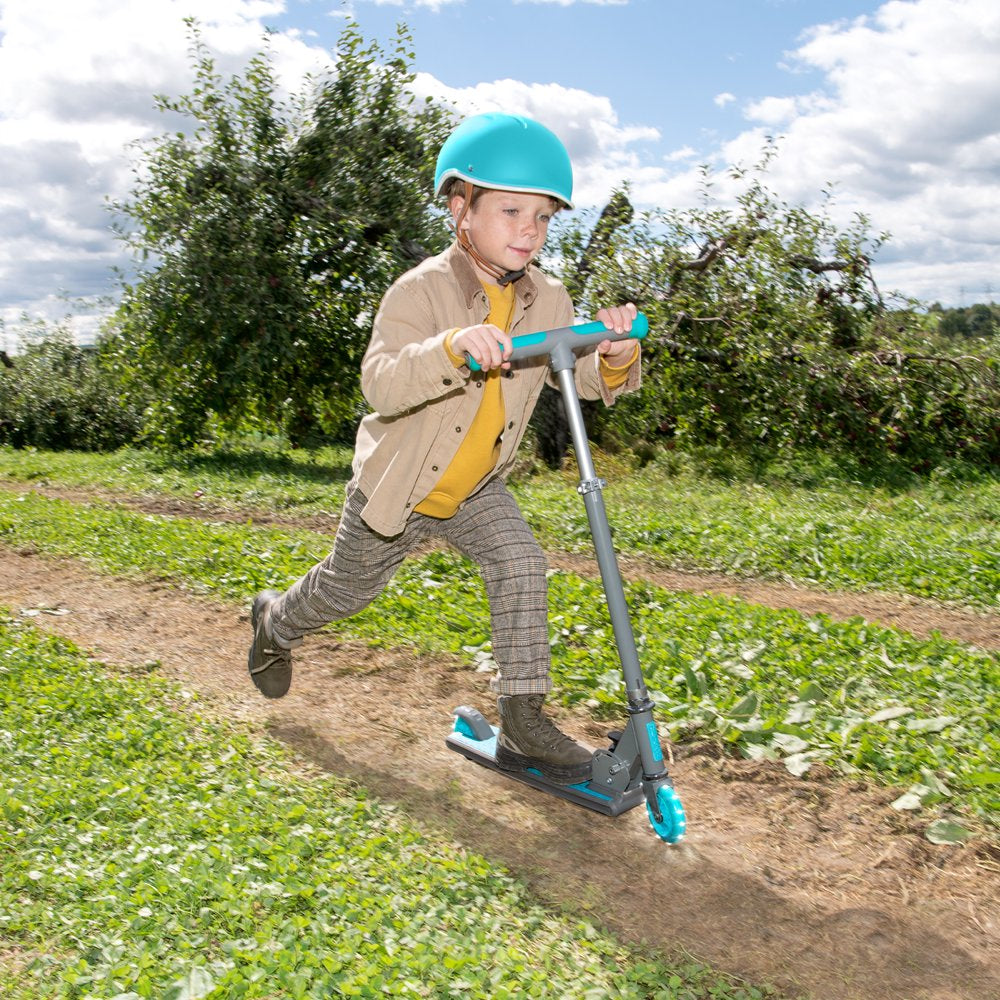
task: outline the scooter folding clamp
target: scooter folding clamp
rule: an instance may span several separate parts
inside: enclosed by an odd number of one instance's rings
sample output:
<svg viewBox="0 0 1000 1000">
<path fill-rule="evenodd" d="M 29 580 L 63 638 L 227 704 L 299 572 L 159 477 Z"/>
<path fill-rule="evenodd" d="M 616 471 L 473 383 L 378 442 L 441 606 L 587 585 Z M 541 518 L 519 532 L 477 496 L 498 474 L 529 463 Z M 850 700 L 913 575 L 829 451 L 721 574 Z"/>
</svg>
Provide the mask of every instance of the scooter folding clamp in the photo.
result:
<svg viewBox="0 0 1000 1000">
<path fill-rule="evenodd" d="M 607 485 L 607 481 L 599 477 L 581 481 L 576 488 L 578 492 L 583 495 L 603 490 Z"/>
</svg>

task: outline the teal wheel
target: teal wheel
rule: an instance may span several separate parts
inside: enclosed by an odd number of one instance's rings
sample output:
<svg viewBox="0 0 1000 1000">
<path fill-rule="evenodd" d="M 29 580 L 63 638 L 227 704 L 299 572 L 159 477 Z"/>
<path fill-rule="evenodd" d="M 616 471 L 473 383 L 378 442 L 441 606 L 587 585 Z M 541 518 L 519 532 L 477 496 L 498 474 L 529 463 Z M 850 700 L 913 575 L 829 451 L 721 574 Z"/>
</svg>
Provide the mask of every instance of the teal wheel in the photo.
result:
<svg viewBox="0 0 1000 1000">
<path fill-rule="evenodd" d="M 686 820 L 684 810 L 680 799 L 675 790 L 669 785 L 662 785 L 656 791 L 657 803 L 663 818 L 661 822 L 657 822 L 650 807 L 647 802 L 647 811 L 654 831 L 660 839 L 668 843 L 677 843 L 683 838 L 686 828 Z"/>
</svg>

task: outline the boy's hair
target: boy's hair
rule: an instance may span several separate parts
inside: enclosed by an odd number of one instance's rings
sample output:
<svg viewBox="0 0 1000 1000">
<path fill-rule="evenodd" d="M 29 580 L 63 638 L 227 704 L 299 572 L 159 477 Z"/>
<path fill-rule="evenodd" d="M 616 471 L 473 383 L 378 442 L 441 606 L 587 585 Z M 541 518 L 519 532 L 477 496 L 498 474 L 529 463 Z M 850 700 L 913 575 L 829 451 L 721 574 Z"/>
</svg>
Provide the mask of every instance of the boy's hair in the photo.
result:
<svg viewBox="0 0 1000 1000">
<path fill-rule="evenodd" d="M 443 184 L 442 193 L 446 205 L 450 204 L 451 199 L 456 196 L 464 199 L 466 195 L 466 181 L 459 177 L 452 177 Z M 489 190 L 499 190 L 473 184 L 471 197 L 468 206 L 469 210 L 474 207 L 479 199 Z M 559 200 L 547 195 L 553 206 L 553 214 L 563 207 Z"/>
<path fill-rule="evenodd" d="M 451 177 L 445 184 L 442 191 L 446 204 L 450 204 L 451 199 L 456 196 L 466 198 L 466 181 L 459 177 Z M 476 185 L 472 185 L 472 193 L 469 207 L 474 206 L 479 199 L 488 189 Z"/>
</svg>

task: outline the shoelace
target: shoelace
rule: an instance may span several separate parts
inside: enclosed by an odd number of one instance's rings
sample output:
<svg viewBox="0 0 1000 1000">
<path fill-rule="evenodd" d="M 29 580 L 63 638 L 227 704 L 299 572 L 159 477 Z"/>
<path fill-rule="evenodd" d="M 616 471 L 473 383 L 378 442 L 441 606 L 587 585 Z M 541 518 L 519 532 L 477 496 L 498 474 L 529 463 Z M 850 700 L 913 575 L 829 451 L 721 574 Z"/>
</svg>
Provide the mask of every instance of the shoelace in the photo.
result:
<svg viewBox="0 0 1000 1000">
<path fill-rule="evenodd" d="M 532 713 L 530 717 L 524 719 L 524 728 L 532 737 L 536 738 L 541 745 L 550 750 L 566 744 L 576 744 L 573 740 L 565 734 L 546 716 L 541 711 L 541 699 L 537 703 L 533 701 L 529 703 Z"/>
<path fill-rule="evenodd" d="M 250 673 L 256 674 L 275 667 L 284 667 L 288 665 L 289 652 L 280 647 L 275 644 L 261 649 L 262 659 L 261 664 L 254 670 Z"/>
</svg>

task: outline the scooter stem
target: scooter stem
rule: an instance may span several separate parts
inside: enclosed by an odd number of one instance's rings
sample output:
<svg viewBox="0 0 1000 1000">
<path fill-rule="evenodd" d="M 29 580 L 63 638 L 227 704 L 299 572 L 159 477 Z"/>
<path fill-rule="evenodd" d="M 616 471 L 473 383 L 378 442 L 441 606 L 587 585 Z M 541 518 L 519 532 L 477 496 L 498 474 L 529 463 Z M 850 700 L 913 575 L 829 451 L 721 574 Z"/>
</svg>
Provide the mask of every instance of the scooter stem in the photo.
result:
<svg viewBox="0 0 1000 1000">
<path fill-rule="evenodd" d="M 648 319 L 639 312 L 628 334 L 615 334 L 598 321 L 513 337 L 507 361 L 544 355 L 560 389 L 580 472 L 578 491 L 583 497 L 623 674 L 627 697 L 628 723 L 621 732 L 608 733 L 612 746 L 594 753 L 590 780 L 572 785 L 554 785 L 533 768 L 506 772 L 519 780 L 606 815 L 618 815 L 645 799 L 654 831 L 664 842 L 677 843 L 684 835 L 686 824 L 683 808 L 667 772 L 653 714 L 654 707 L 644 681 L 602 492 L 606 483 L 596 475 L 574 376 L 577 350 L 610 339 L 642 339 L 648 332 Z M 448 747 L 479 763 L 499 771 L 495 744 L 500 732 L 474 709 L 462 705 L 455 710 L 455 729 L 447 738 Z M 480 370 L 470 355 L 465 356 L 470 371 Z"/>
<path fill-rule="evenodd" d="M 580 476 L 578 491 L 582 495 L 592 535 L 624 679 L 629 711 L 634 725 L 649 738 L 639 738 L 639 751 L 645 777 L 652 779 L 665 774 L 663 757 L 652 716 L 653 706 L 642 674 L 633 630 L 624 592 L 624 587 L 612 539 L 602 492 L 606 482 L 596 475 L 574 378 L 575 356 L 568 343 L 559 343 L 553 347 L 550 356 L 550 367 L 558 379 L 573 443 Z"/>
</svg>

